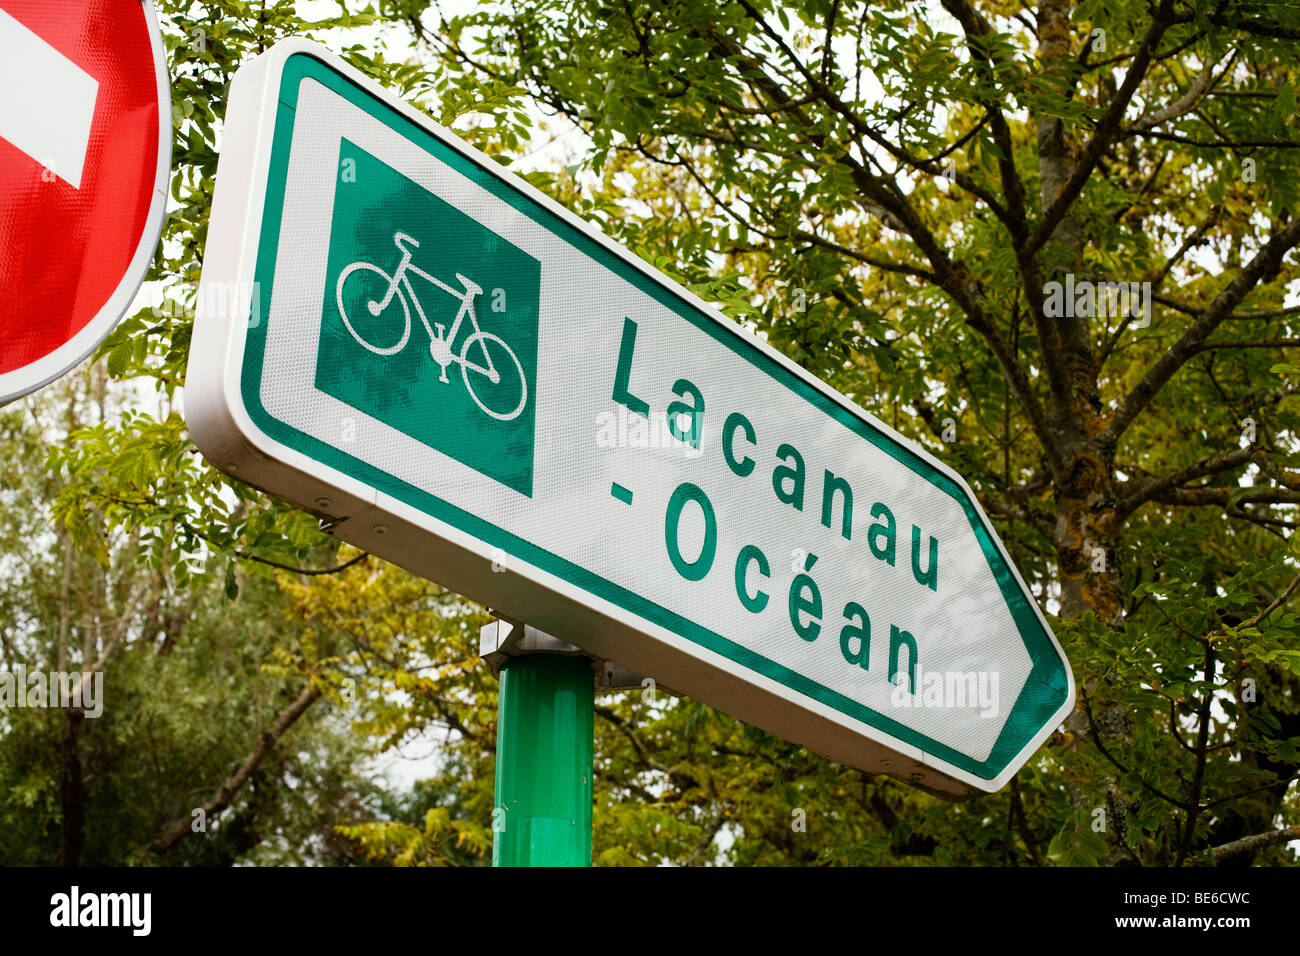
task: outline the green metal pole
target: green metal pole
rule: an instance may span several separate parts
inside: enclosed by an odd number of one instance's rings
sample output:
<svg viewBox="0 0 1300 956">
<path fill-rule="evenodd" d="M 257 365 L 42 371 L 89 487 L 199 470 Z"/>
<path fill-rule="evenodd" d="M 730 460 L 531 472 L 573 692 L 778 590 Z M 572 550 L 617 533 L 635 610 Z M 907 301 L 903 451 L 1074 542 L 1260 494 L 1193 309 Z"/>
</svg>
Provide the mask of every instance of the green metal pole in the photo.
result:
<svg viewBox="0 0 1300 956">
<path fill-rule="evenodd" d="M 594 717 L 594 673 L 589 661 L 582 657 L 540 653 L 513 657 L 500 667 L 493 852 L 493 866 L 590 866 L 592 835 L 592 788 Z"/>
</svg>

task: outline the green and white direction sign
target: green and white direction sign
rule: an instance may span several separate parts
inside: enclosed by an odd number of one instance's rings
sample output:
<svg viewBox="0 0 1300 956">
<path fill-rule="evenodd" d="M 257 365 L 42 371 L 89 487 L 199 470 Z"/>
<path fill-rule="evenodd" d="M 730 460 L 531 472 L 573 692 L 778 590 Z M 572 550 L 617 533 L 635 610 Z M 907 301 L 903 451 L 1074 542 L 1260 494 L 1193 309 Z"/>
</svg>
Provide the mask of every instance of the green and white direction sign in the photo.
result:
<svg viewBox="0 0 1300 956">
<path fill-rule="evenodd" d="M 895 775 L 932 790 L 959 794 L 1000 788 L 1070 711 L 1075 685 L 1060 647 L 967 485 L 951 470 L 497 164 L 315 45 L 291 39 L 240 69 L 231 92 L 184 402 L 193 438 L 214 465 L 320 515 L 333 533 L 499 611 L 848 765 Z"/>
</svg>

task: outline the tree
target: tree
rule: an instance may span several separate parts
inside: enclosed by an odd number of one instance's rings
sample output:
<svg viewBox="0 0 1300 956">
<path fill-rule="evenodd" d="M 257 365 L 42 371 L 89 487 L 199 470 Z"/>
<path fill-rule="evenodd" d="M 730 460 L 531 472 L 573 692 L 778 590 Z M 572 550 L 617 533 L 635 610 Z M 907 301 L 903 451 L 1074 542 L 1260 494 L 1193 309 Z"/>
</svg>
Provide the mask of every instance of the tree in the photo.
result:
<svg viewBox="0 0 1300 956">
<path fill-rule="evenodd" d="M 29 505 L 6 532 L 11 551 L 37 526 L 39 501 L 57 494 L 54 533 L 41 559 L 4 577 L 5 634 L 56 650 L 59 601 L 129 623 L 113 654 L 129 653 L 141 698 L 170 730 L 161 747 L 119 749 L 111 767 L 141 804 L 128 834 L 85 858 L 149 860 L 174 851 L 195 862 L 295 859 L 294 839 L 308 833 L 332 862 L 471 863 L 482 861 L 490 834 L 495 685 L 473 653 L 482 610 L 375 560 L 339 550 L 310 520 L 198 460 L 178 415 L 226 93 L 235 68 L 283 35 L 311 33 L 506 165 L 525 155 L 533 110 L 554 133 L 577 127 L 584 145 L 572 164 L 528 172 L 529 181 L 760 333 L 797 362 L 950 463 L 972 483 L 1065 645 L 1080 689 L 1077 712 L 1004 791 L 953 806 L 885 778 L 851 771 L 694 702 L 635 692 L 598 697 L 595 854 L 598 863 L 1063 864 L 1294 863 L 1300 730 L 1296 549 L 1296 338 L 1297 150 L 1294 56 L 1300 13 L 1273 5 L 1210 0 L 875 3 L 752 0 L 512 2 L 445 19 L 429 0 L 392 0 L 309 24 L 288 3 L 164 1 L 177 133 L 173 201 L 155 274 L 168 299 L 124 321 L 100 352 L 127 412 L 77 419 L 50 458 L 50 487 L 31 468 L 12 472 Z M 52 725 L 21 733 L 11 714 L 0 751 L 11 822 L 49 835 L 76 817 L 53 783 L 72 776 L 41 744 L 63 732 Z M 411 797 L 384 795 L 344 771 L 350 759 L 434 725 L 447 728 L 439 773 Z M 158 843 L 194 805 L 146 774 L 145 752 L 184 766 L 215 751 L 194 777 L 232 841 Z M 189 608 L 175 646 L 190 664 L 166 677 L 174 693 L 156 698 L 158 637 L 121 603 L 148 574 L 162 575 L 163 609 Z M 339 30 L 386 20 L 410 29 L 410 62 L 395 62 Z M 113 600 L 64 585 L 64 555 L 112 571 Z M 231 740 L 202 736 L 205 697 L 245 722 Z M 287 785 L 306 774 L 339 812 L 323 813 Z M 116 799 L 102 776 L 82 778 L 92 815 Z M 7 417 L 6 449 L 40 449 L 34 434 Z M 233 657 L 228 675 L 201 671 L 212 650 Z M 263 727 L 282 734 L 250 765 Z M 120 732 L 137 742 L 150 722 L 125 719 Z M 145 408 L 138 395 L 154 384 L 159 408 Z"/>
<path fill-rule="evenodd" d="M 315 803 L 350 821 L 376 789 L 354 766 L 365 740 L 339 731 L 348 725 L 323 713 L 298 721 L 322 693 L 322 676 L 331 673 L 319 649 L 333 635 L 313 635 L 310 620 L 272 574 L 233 568 L 229 588 L 223 574 L 195 573 L 173 538 L 155 549 L 156 528 L 118 526 L 113 496 L 134 493 L 153 453 L 167 445 L 109 390 L 102 363 L 0 413 L 4 500 L 0 529 L 0 629 L 5 676 L 15 679 L 27 706 L 0 708 L 0 811 L 10 837 L 3 852 L 5 864 L 229 863 L 246 857 L 262 843 L 289 845 L 288 858 L 299 863 L 329 857 L 323 838 L 339 845 L 338 858 L 350 858 L 326 814 L 310 810 Z M 32 697 L 30 676 L 67 671 L 89 691 L 76 706 Z M 69 492 L 115 472 L 112 491 L 86 505 Z M 162 454 L 160 463 L 179 480 L 185 471 Z M 49 520 L 53 501 L 62 520 Z M 120 441 L 131 430 L 146 437 Z M 294 795 L 312 794 L 304 807 Z"/>
<path fill-rule="evenodd" d="M 310 582 L 339 575 L 357 595 L 394 570 L 338 547 L 313 520 L 207 468 L 188 439 L 180 409 L 193 303 L 216 164 L 216 139 L 231 75 L 241 62 L 284 35 L 368 22 L 345 14 L 313 25 L 296 16 L 291 4 L 160 4 L 172 86 L 176 145 L 171 208 L 151 274 L 155 303 L 124 320 L 84 369 L 0 412 L 4 506 L 0 519 L 0 632 L 5 673 L 74 672 L 84 681 L 103 680 L 102 714 L 88 706 L 0 708 L 0 809 L 8 828 L 6 864 L 310 862 L 355 863 L 365 858 L 338 830 L 397 802 L 361 765 L 376 744 L 354 724 L 383 702 L 381 668 L 371 683 L 360 660 L 383 643 L 369 634 L 353 635 L 318 616 Z M 407 576 L 409 604 L 435 608 L 447 595 Z M 402 662 L 414 660 L 419 647 L 401 647 Z M 437 640 L 436 628 L 417 640 Z"/>
<path fill-rule="evenodd" d="M 401 4 L 415 32 L 449 69 L 516 86 L 591 137 L 587 164 L 598 196 L 574 203 L 624 242 L 660 253 L 690 283 L 734 273 L 734 293 L 758 311 L 736 310 L 792 357 L 945 458 L 970 479 L 1058 624 L 1080 681 L 1079 709 L 1036 767 L 973 815 L 1007 822 L 1001 846 L 967 833 L 973 859 L 1184 863 L 1219 853 L 1242 862 L 1294 835 L 1286 790 L 1297 772 L 1295 561 L 1289 542 L 1300 494 L 1296 470 L 1294 370 L 1278 360 L 1299 343 L 1285 290 L 1298 278 L 1296 79 L 1285 67 L 1300 35 L 1297 13 L 1271 5 L 1195 0 L 1018 4 L 946 0 L 941 4 L 736 1 L 708 3 L 510 3 L 441 22 L 426 4 Z M 889 825 L 914 799 L 888 787 L 870 812 Z M 630 216 L 618 199 L 650 203 L 651 216 Z M 629 174 L 636 185 L 621 191 L 613 173 Z"/>
</svg>

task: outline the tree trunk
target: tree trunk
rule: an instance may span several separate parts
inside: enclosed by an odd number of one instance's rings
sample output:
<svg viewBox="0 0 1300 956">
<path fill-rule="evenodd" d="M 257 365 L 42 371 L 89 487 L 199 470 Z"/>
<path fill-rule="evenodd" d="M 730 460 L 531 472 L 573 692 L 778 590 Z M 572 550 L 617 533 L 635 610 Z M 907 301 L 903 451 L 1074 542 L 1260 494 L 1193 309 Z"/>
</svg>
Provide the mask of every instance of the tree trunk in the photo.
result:
<svg viewBox="0 0 1300 956">
<path fill-rule="evenodd" d="M 1043 319 L 1048 335 L 1040 337 L 1042 350 L 1055 350 L 1058 361 L 1044 364 L 1060 369 L 1065 381 L 1053 390 L 1053 423 L 1064 468 L 1056 481 L 1056 550 L 1061 591 L 1060 616 L 1072 619 L 1090 608 L 1107 623 L 1117 624 L 1123 607 L 1117 560 L 1113 449 L 1102 447 L 1097 357 L 1092 346 L 1092 323 L 1088 317 L 1076 315 L 1067 300 L 1064 316 Z M 1036 120 L 1040 181 L 1040 202 L 1044 213 L 1056 202 L 1074 170 L 1081 150 L 1057 117 L 1043 115 Z M 1046 72 L 1065 80 L 1078 53 L 1072 49 L 1072 0 L 1045 0 L 1038 8 L 1039 56 Z M 1060 219 L 1044 248 L 1045 280 L 1064 283 L 1066 275 L 1078 272 L 1083 263 L 1083 236 L 1078 220 L 1072 211 Z"/>
<path fill-rule="evenodd" d="M 62 710 L 64 717 L 64 730 L 62 744 L 62 770 L 60 788 L 62 839 L 59 865 L 66 867 L 79 867 L 84 847 L 84 831 L 86 794 L 79 755 L 79 733 L 84 716 L 80 708 L 66 707 Z"/>
</svg>

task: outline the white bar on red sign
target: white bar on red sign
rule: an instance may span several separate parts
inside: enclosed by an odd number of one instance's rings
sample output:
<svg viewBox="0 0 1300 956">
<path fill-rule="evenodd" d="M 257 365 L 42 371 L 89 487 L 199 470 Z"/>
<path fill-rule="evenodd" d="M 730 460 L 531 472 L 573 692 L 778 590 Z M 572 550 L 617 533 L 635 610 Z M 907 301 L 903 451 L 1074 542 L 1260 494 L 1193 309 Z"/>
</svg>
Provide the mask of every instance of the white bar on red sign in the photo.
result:
<svg viewBox="0 0 1300 956">
<path fill-rule="evenodd" d="M 3 86 L 10 91 L 24 89 L 25 95 L 0 96 L 0 135 L 58 177 L 79 190 L 90 135 L 99 85 L 98 81 L 5 11 L 0 10 L 0 71 L 3 75 Z"/>
</svg>

